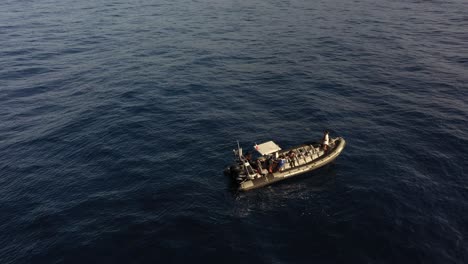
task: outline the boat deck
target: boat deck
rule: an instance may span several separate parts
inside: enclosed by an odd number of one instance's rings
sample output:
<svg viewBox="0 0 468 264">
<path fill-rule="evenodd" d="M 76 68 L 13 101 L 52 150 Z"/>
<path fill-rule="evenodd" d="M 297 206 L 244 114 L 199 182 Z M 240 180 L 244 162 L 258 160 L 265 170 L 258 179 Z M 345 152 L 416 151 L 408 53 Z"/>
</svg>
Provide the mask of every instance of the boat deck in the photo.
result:
<svg viewBox="0 0 468 264">
<path fill-rule="evenodd" d="M 286 158 L 286 162 L 284 166 L 281 171 L 277 171 L 272 174 L 286 174 L 288 170 L 296 168 L 307 164 L 322 157 L 325 154 L 323 150 L 321 150 L 318 144 L 314 146 L 315 145 L 309 144 L 304 144 L 284 151 L 280 151 L 278 155 L 283 155 L 287 156 L 287 153 L 292 150 L 295 151 L 296 155 L 293 159 Z M 269 174 L 265 168 L 262 168 L 262 174 Z M 258 159 L 263 162 L 266 159 L 262 157 Z M 329 151 L 329 152 L 333 152 L 333 148 Z"/>
</svg>

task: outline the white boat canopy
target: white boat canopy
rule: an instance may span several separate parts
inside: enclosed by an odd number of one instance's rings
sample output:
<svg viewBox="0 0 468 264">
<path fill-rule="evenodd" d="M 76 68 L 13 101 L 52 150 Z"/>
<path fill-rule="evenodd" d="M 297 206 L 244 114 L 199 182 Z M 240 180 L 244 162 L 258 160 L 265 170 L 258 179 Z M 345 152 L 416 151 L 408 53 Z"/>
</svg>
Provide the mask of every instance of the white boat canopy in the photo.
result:
<svg viewBox="0 0 468 264">
<path fill-rule="evenodd" d="M 277 144 L 272 141 L 269 141 L 258 145 L 257 144 L 253 147 L 262 155 L 266 155 L 274 153 L 282 149 L 277 145 Z"/>
</svg>

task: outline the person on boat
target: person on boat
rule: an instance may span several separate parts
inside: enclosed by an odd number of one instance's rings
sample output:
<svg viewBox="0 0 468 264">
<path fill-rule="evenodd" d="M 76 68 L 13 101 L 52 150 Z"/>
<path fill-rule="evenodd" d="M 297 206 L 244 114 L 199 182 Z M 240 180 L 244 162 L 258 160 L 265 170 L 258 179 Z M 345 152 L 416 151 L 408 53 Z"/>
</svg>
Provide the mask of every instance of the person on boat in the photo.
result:
<svg viewBox="0 0 468 264">
<path fill-rule="evenodd" d="M 252 154 L 249 152 L 247 152 L 244 157 L 245 157 L 246 160 L 252 165 L 253 164 L 252 159 Z"/>
<path fill-rule="evenodd" d="M 279 172 L 282 172 L 284 169 L 286 161 L 285 157 L 282 155 L 280 155 L 278 164 L 278 168 L 277 166 Z"/>
<path fill-rule="evenodd" d="M 263 167 L 262 163 L 258 158 L 256 162 L 256 167 L 258 174 L 259 174 L 263 176 L 264 174 L 262 171 Z"/>
<path fill-rule="evenodd" d="M 289 162 L 291 167 L 295 167 L 296 166 L 295 159 L 296 155 L 294 151 L 292 150 L 291 149 L 288 153 Z"/>
<path fill-rule="evenodd" d="M 267 161 L 267 169 L 269 173 L 273 173 L 274 159 L 273 155 L 270 155 Z"/>
<path fill-rule="evenodd" d="M 322 139 L 322 148 L 326 154 L 327 150 L 328 152 L 330 142 L 329 137 L 329 131 L 327 130 L 325 130 L 324 135 Z"/>
</svg>

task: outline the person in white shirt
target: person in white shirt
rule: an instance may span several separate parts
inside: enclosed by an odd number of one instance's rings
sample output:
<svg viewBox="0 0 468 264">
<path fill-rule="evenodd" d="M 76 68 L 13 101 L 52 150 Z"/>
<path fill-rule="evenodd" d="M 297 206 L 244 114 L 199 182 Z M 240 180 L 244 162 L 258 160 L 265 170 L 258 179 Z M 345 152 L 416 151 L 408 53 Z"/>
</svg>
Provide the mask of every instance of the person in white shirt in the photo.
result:
<svg viewBox="0 0 468 264">
<path fill-rule="evenodd" d="M 329 139 L 329 132 L 327 129 L 324 133 L 324 135 L 322 139 L 322 148 L 326 154 L 327 150 L 328 152 L 330 140 Z"/>
</svg>

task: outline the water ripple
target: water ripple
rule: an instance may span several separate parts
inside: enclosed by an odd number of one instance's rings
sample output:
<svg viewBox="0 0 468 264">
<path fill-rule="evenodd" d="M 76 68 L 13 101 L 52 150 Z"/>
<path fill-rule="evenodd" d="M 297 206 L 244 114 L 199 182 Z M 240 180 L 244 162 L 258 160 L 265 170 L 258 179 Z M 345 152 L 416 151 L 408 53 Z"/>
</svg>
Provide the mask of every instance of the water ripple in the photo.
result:
<svg viewBox="0 0 468 264">
<path fill-rule="evenodd" d="M 211 262 L 308 263 L 376 262 L 385 263 L 465 263 L 468 258 L 466 234 L 468 204 L 465 155 L 468 149 L 467 64 L 467 4 L 462 1 L 297 1 L 147 1 L 6 1 L 0 2 L 0 234 L 0 263 L 97 263 Z M 322 129 L 330 129 L 333 135 L 342 135 L 349 141 L 346 150 L 334 164 L 307 175 L 248 193 L 237 193 L 221 171 L 230 161 L 237 139 L 245 149 L 266 140 L 274 140 L 285 147 L 320 138 Z"/>
</svg>

